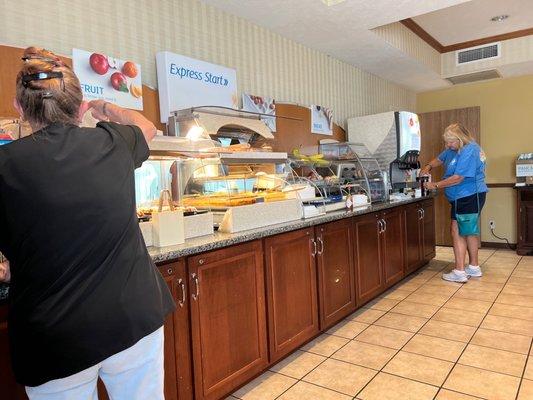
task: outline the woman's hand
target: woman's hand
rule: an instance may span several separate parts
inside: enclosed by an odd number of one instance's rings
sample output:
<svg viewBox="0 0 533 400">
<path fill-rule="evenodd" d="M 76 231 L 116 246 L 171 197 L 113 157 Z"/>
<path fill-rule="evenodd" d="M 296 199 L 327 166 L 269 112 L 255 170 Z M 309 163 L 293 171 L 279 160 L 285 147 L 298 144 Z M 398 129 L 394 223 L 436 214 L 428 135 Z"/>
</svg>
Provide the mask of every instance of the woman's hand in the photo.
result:
<svg viewBox="0 0 533 400">
<path fill-rule="evenodd" d="M 104 108 L 107 102 L 103 100 L 93 100 L 89 102 L 89 106 L 92 110 L 92 115 L 95 119 L 106 121 L 108 120 L 108 117 L 104 111 Z"/>
<path fill-rule="evenodd" d="M 432 190 L 437 189 L 437 184 L 434 182 L 425 182 L 425 188 L 428 190 Z"/>
<path fill-rule="evenodd" d="M 0 263 L 0 282 L 10 282 L 11 275 L 10 272 L 10 265 L 8 260 L 5 261 Z"/>
<path fill-rule="evenodd" d="M 427 164 L 427 165 L 420 169 L 419 174 L 419 176 L 425 176 L 429 174 L 432 168 L 431 165 Z"/>
</svg>

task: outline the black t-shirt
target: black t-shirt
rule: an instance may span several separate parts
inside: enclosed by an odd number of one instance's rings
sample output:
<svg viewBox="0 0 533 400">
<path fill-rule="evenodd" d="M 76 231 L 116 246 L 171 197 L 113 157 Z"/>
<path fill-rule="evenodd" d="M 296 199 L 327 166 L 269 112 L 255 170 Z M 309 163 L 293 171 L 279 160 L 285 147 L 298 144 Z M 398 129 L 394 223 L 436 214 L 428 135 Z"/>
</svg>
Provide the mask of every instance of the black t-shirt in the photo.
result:
<svg viewBox="0 0 533 400">
<path fill-rule="evenodd" d="M 81 128 L 73 125 L 53 124 L 27 137 L 0 147 L 0 251 L 10 260 L 12 275 L 9 297 L 9 334 L 14 373 L 19 383 L 29 386 L 34 386 L 79 372 L 131 346 L 163 325 L 165 316 L 176 307 L 167 286 L 149 256 L 137 220 L 135 206 L 134 171 L 149 155 L 148 146 L 139 128 L 105 122 L 94 128 Z"/>
</svg>

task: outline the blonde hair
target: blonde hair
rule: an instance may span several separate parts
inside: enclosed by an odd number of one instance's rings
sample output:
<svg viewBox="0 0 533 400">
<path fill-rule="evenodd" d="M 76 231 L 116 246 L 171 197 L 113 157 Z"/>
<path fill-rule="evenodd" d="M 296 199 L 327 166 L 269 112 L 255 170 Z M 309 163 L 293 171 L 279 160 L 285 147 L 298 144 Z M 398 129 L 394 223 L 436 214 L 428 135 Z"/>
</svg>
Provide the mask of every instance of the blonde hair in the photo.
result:
<svg viewBox="0 0 533 400">
<path fill-rule="evenodd" d="M 16 99 L 22 110 L 24 119 L 30 123 L 41 126 L 47 126 L 53 123 L 74 124 L 79 124 L 79 111 L 83 97 L 79 80 L 69 66 L 65 65 L 59 57 L 50 51 L 34 47 L 29 47 L 24 52 L 23 58 L 24 62 L 17 76 L 16 83 Z M 37 77 L 33 74 L 48 74 L 49 78 Z"/>
<path fill-rule="evenodd" d="M 474 142 L 475 140 L 472 134 L 465 126 L 460 123 L 453 123 L 446 127 L 444 131 L 443 138 L 445 141 L 452 140 L 457 140 L 459 143 L 459 147 L 460 149 L 465 145 L 469 143 Z"/>
</svg>

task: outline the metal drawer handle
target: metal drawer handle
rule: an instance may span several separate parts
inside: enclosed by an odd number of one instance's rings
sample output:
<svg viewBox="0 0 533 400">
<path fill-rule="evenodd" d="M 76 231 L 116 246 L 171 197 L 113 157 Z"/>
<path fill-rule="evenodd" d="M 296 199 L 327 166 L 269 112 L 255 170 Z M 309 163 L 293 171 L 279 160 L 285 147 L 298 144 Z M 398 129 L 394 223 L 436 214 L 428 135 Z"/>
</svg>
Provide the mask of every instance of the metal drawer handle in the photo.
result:
<svg viewBox="0 0 533 400">
<path fill-rule="evenodd" d="M 178 305 L 183 308 L 186 301 L 186 291 L 185 282 L 180 277 L 177 282 L 181 289 L 181 299 L 178 299 Z"/>
<path fill-rule="evenodd" d="M 191 276 L 195 286 L 195 293 L 192 294 L 192 296 L 193 300 L 197 301 L 199 297 L 199 279 L 196 273 L 193 273 Z"/>
<path fill-rule="evenodd" d="M 387 224 L 386 220 L 382 219 L 383 225 L 383 231 L 384 233 L 387 229 Z"/>
<path fill-rule="evenodd" d="M 317 239 L 320 244 L 320 249 L 317 254 L 320 255 L 322 255 L 324 250 L 324 243 L 321 237 L 317 237 L 319 238 Z"/>
<path fill-rule="evenodd" d="M 425 210 L 423 209 L 421 209 L 422 213 L 422 219 L 426 218 L 425 217 Z"/>
<path fill-rule="evenodd" d="M 383 232 L 383 228 L 382 221 L 380 218 L 377 222 L 378 226 L 378 234 L 381 234 Z"/>
<path fill-rule="evenodd" d="M 317 255 L 317 244 L 315 240 L 314 239 L 310 239 L 313 245 L 313 250 L 311 255 L 314 257 Z"/>
</svg>

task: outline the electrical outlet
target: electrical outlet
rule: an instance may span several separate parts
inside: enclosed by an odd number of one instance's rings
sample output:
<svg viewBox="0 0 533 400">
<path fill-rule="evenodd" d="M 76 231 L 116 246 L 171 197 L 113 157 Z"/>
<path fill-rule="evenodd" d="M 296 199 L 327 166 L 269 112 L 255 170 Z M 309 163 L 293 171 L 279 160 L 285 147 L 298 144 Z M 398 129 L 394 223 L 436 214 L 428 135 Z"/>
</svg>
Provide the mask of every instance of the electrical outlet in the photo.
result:
<svg viewBox="0 0 533 400">
<path fill-rule="evenodd" d="M 495 221 L 493 220 L 489 220 L 489 226 L 491 230 L 494 230 L 495 228 Z"/>
</svg>

